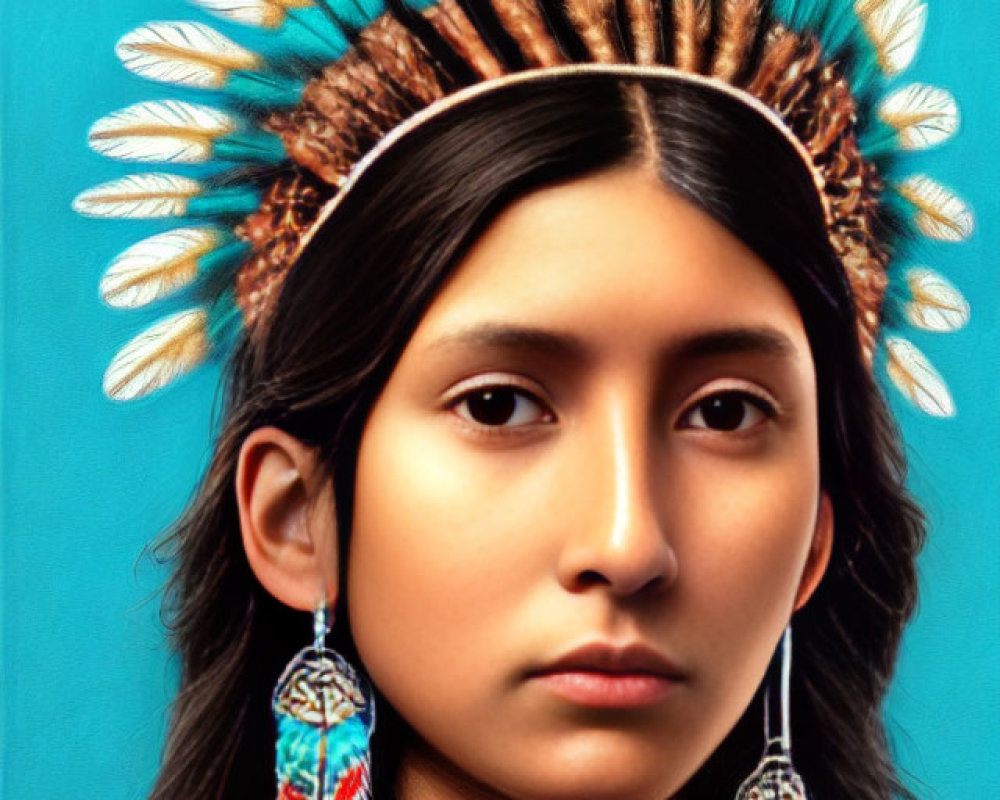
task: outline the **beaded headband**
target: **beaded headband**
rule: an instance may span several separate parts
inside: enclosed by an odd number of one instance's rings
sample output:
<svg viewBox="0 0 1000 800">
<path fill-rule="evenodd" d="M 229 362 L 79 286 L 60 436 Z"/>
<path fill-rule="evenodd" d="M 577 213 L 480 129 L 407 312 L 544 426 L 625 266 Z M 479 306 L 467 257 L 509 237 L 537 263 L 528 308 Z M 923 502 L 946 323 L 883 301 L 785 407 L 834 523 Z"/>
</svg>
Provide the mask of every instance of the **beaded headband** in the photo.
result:
<svg viewBox="0 0 1000 800">
<path fill-rule="evenodd" d="M 888 376 L 910 401 L 930 415 L 952 416 L 955 408 L 944 380 L 911 342 L 887 330 L 897 317 L 922 330 L 953 332 L 969 322 L 969 306 L 959 291 L 940 274 L 924 267 L 897 270 L 886 219 L 903 219 L 911 230 L 941 241 L 961 241 L 973 234 L 973 213 L 951 191 L 922 174 L 894 180 L 901 151 L 933 148 L 958 130 L 958 104 L 947 90 L 915 82 L 883 95 L 887 82 L 911 64 L 926 27 L 927 4 L 919 0 L 494 0 L 193 0 L 197 5 L 230 22 L 261 27 L 274 51 L 266 59 L 200 22 L 152 22 L 122 37 L 116 50 L 127 69 L 149 79 L 213 91 L 227 110 L 176 100 L 140 103 L 106 116 L 92 126 L 88 140 L 95 151 L 119 160 L 178 164 L 223 163 L 229 167 L 208 183 L 166 172 L 131 175 L 84 191 L 73 203 L 78 213 L 99 217 L 200 219 L 211 224 L 175 229 L 144 239 L 116 257 L 101 281 L 101 296 L 113 307 L 138 308 L 184 288 L 211 295 L 208 303 L 164 318 L 124 346 L 110 364 L 103 383 L 109 397 L 126 401 L 158 389 L 202 362 L 235 329 L 257 330 L 266 319 L 303 248 L 371 163 L 409 131 L 475 97 L 520 82 L 547 80 L 588 72 L 689 82 L 725 93 L 760 114 L 794 147 L 813 176 L 831 245 L 854 293 L 861 353 L 871 367 L 880 337 L 885 346 Z"/>
</svg>

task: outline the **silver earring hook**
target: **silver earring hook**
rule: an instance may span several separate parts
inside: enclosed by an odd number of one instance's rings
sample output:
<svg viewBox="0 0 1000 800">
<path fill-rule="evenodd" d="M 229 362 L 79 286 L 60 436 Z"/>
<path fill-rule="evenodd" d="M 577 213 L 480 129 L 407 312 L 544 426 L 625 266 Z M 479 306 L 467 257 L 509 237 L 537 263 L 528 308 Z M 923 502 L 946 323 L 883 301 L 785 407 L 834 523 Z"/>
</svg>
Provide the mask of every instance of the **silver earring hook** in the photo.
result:
<svg viewBox="0 0 1000 800">
<path fill-rule="evenodd" d="M 784 632 L 764 679 L 764 723 L 765 745 L 764 752 L 755 770 L 740 786 L 736 796 L 737 800 L 759 800 L 763 798 L 791 798 L 795 800 L 805 800 L 808 796 L 803 780 L 792 765 L 790 723 L 790 682 L 792 655 L 791 623 Z"/>
<path fill-rule="evenodd" d="M 329 610 L 325 599 L 322 599 L 319 603 L 314 611 L 313 618 L 314 642 L 314 647 L 318 653 L 325 649 L 326 638 L 330 631 L 331 625 Z"/>
</svg>

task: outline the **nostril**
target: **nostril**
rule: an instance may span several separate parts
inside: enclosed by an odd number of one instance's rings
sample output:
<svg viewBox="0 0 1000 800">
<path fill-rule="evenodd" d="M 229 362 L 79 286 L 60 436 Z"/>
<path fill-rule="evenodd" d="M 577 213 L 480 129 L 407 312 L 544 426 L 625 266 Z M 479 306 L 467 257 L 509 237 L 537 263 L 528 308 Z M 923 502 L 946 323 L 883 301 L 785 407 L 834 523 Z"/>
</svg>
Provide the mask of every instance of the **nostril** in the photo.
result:
<svg viewBox="0 0 1000 800">
<path fill-rule="evenodd" d="M 609 579 L 596 570 L 585 570 L 578 576 L 577 581 L 580 588 L 588 588 L 592 586 L 608 585 L 610 583 Z"/>
<path fill-rule="evenodd" d="M 654 594 L 658 593 L 669 585 L 671 581 L 666 572 L 650 576 L 643 582 L 641 576 L 620 576 L 614 577 L 597 569 L 587 569 L 582 571 L 576 576 L 574 588 L 580 592 L 595 587 L 612 587 L 613 593 L 624 595 Z"/>
<path fill-rule="evenodd" d="M 653 577 L 644 585 L 640 588 L 639 593 L 651 594 L 655 594 L 667 588 L 672 581 L 664 574 L 660 574 Z"/>
</svg>

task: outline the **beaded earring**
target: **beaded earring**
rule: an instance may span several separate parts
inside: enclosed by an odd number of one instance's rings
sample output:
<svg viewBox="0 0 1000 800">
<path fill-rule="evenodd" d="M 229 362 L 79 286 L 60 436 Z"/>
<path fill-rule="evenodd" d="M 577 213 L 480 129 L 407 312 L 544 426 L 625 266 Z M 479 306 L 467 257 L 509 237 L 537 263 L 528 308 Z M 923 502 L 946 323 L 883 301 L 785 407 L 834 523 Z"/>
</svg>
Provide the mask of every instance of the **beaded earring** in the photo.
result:
<svg viewBox="0 0 1000 800">
<path fill-rule="evenodd" d="M 276 749 L 277 800 L 368 800 L 371 796 L 369 741 L 374 727 L 374 707 L 371 688 L 365 679 L 335 651 L 326 647 L 325 641 L 331 627 L 325 602 L 314 611 L 314 643 L 298 652 L 282 673 L 274 689 L 272 707 L 278 730 Z"/>
</svg>

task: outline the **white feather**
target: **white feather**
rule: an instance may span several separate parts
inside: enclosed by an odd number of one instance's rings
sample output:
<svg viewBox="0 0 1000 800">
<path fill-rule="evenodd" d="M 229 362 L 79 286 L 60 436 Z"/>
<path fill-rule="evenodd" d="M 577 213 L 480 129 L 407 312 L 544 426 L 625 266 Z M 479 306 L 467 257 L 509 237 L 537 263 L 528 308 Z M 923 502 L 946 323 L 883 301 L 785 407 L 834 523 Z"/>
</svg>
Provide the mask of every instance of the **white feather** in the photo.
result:
<svg viewBox="0 0 1000 800">
<path fill-rule="evenodd" d="M 114 159 L 145 162 L 200 163 L 211 159 L 214 140 L 233 132 L 237 125 L 230 115 L 211 107 L 173 100 L 160 102 L 148 102 L 136 104 L 100 119 L 90 128 L 89 143 L 94 151 Z"/>
<path fill-rule="evenodd" d="M 230 21 L 253 26 L 273 29 L 279 27 L 285 19 L 285 9 L 311 6 L 311 0 L 191 0 L 197 5 L 211 13 Z"/>
<path fill-rule="evenodd" d="M 231 70 L 238 69 L 252 70 L 261 64 L 258 57 L 203 23 L 177 22 L 152 22 L 127 34 L 117 43 L 116 52 L 126 68 L 143 77 L 162 82 L 208 89 L 218 89 L 224 85 Z"/>
<path fill-rule="evenodd" d="M 949 139 L 959 127 L 959 110 L 954 96 L 947 90 L 924 84 L 915 83 L 897 90 L 886 98 L 880 106 L 880 118 L 898 131 L 902 148 L 909 150 L 925 149 L 939 144 Z"/>
<path fill-rule="evenodd" d="M 105 218 L 161 218 L 185 215 L 188 200 L 201 193 L 203 187 L 196 181 L 185 177 L 161 173 L 149 173 L 126 176 L 117 180 L 105 183 L 83 192 L 72 202 L 75 211 L 86 216 Z"/>
<path fill-rule="evenodd" d="M 204 360 L 208 352 L 206 330 L 207 312 L 203 309 L 190 309 L 165 318 L 144 331 L 124 346 L 114 358 L 104 374 L 103 391 L 112 399 L 124 401 L 138 398 L 166 385 L 179 376 L 189 371 Z"/>
<path fill-rule="evenodd" d="M 970 319 L 970 307 L 961 292 L 935 271 L 924 268 L 913 268 L 907 274 L 907 281 L 913 300 L 906 304 L 906 312 L 910 322 L 916 327 L 933 332 L 951 332 L 964 327 Z"/>
<path fill-rule="evenodd" d="M 900 194 L 917 207 L 915 220 L 919 229 L 928 237 L 943 241 L 956 242 L 968 239 L 973 233 L 975 226 L 973 214 L 964 201 L 947 189 L 926 176 L 918 175 L 905 180 L 898 188 Z"/>
<path fill-rule="evenodd" d="M 855 9 L 877 51 L 880 65 L 885 74 L 891 76 L 900 73 L 912 63 L 923 37 L 927 19 L 927 4 L 921 0 L 856 0 Z"/>
<path fill-rule="evenodd" d="M 190 283 L 197 275 L 199 258 L 214 250 L 219 244 L 220 237 L 216 228 L 183 228 L 152 236 L 132 246 L 116 257 L 101 280 L 100 293 L 105 302 L 113 307 L 136 308 L 153 302 Z"/>
<path fill-rule="evenodd" d="M 922 353 L 908 340 L 896 337 L 888 337 L 886 341 L 888 356 L 887 371 L 893 382 L 906 397 L 921 410 L 930 415 L 940 417 L 951 417 L 955 415 L 955 406 L 947 386 L 942 378 Z"/>
</svg>

